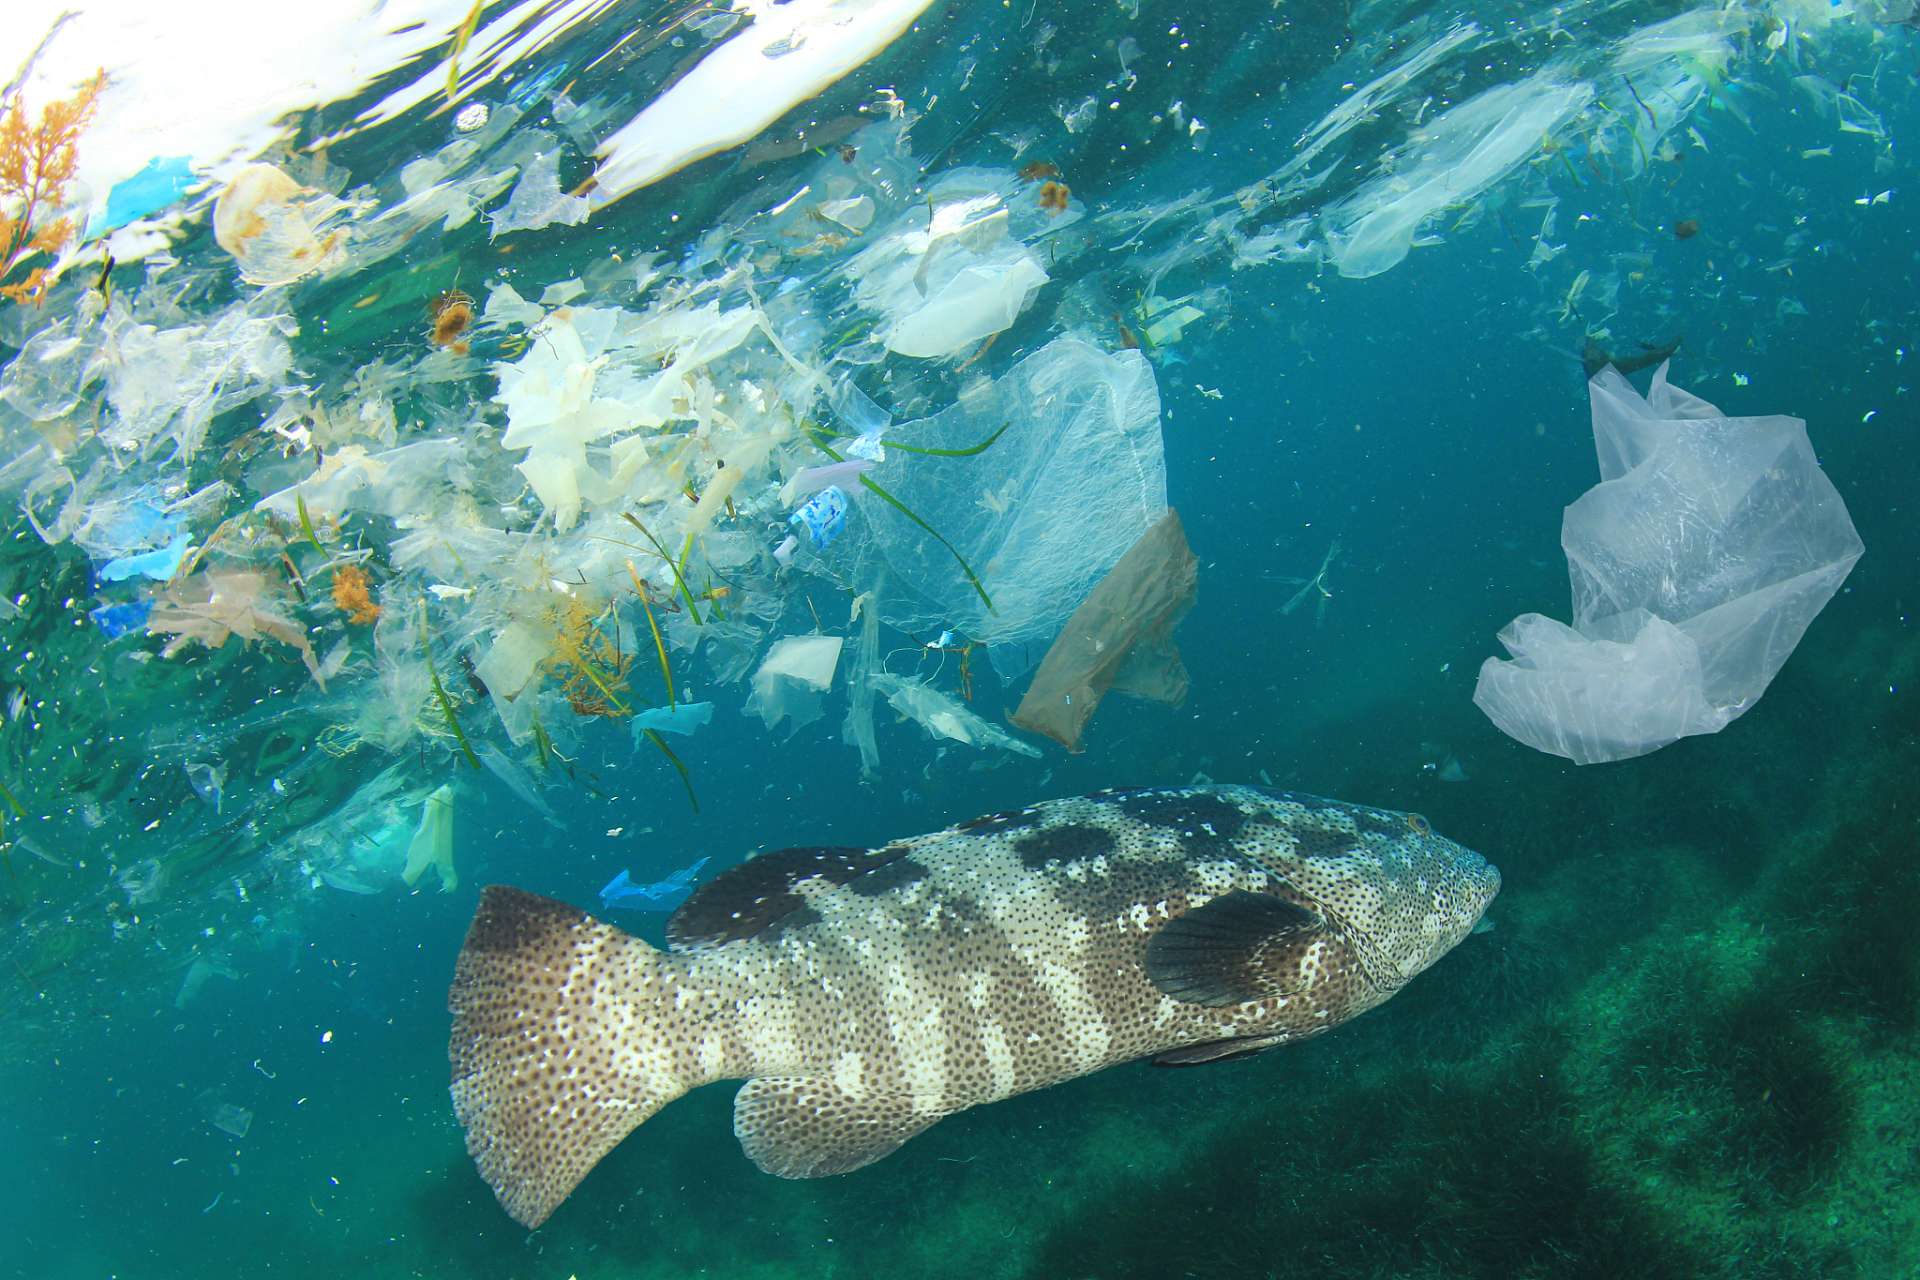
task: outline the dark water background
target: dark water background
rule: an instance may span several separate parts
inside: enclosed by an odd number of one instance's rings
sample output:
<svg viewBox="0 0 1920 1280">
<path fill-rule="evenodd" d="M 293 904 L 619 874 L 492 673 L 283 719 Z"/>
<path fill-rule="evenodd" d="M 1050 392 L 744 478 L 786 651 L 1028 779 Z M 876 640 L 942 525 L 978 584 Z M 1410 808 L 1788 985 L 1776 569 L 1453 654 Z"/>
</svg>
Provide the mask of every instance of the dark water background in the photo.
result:
<svg viewBox="0 0 1920 1280">
<path fill-rule="evenodd" d="M 1879 84 L 1894 166 L 1802 108 L 1779 69 L 1745 66 L 1751 130 L 1718 109 L 1696 115 L 1712 148 L 1623 192 L 1596 172 L 1557 184 L 1563 256 L 1536 273 L 1494 217 L 1368 281 L 1299 266 L 1186 268 L 1232 289 L 1231 319 L 1159 366 L 1171 498 L 1203 563 L 1200 601 L 1178 634 L 1194 691 L 1179 711 L 1111 699 L 1081 754 L 973 770 L 908 726 L 881 725 L 884 777 L 863 785 L 838 731 L 843 703 L 784 743 L 736 712 L 745 691 L 692 677 L 716 721 L 682 748 L 704 806 L 693 815 L 670 775 L 610 725 L 589 742 L 620 800 L 553 792 L 567 825 L 556 833 L 488 777 L 460 817 L 458 891 L 317 896 L 259 926 L 256 955 L 181 1009 L 166 985 L 71 987 L 14 1037 L 0 1070 L 0 1275 L 41 1278 L 396 1275 L 489 1277 L 985 1275 L 1082 1276 L 1904 1276 L 1916 1265 L 1916 945 L 1904 933 L 1920 906 L 1914 825 L 1920 659 L 1913 632 L 1920 454 L 1905 351 L 1916 350 L 1911 83 Z M 641 880 L 783 844 L 871 844 L 1041 798 L 1193 778 L 1260 782 L 1423 814 L 1504 870 L 1492 933 L 1476 936 L 1386 1007 L 1312 1044 L 1193 1072 L 1128 1067 L 948 1119 L 883 1163 L 844 1178 L 789 1184 L 757 1173 L 732 1140 L 729 1085 L 697 1091 L 636 1131 L 534 1235 L 507 1220 L 467 1161 L 447 1097 L 445 984 L 480 885 L 503 881 L 583 905 L 620 868 Z M 1559 512 L 1596 479 L 1576 324 L 1553 321 L 1575 271 L 1645 251 L 1648 280 L 1610 323 L 1618 345 L 1685 334 L 1672 379 L 1731 413 L 1800 415 L 1868 550 L 1761 703 L 1726 729 L 1629 762 L 1579 769 L 1504 739 L 1468 701 L 1496 631 L 1521 611 L 1567 616 Z M 1173 153 L 1075 185 L 1088 201 L 1212 181 L 1206 158 Z M 1324 619 L 1280 608 L 1338 537 Z M 207 1125 L 193 1099 L 209 1088 L 255 1114 L 243 1141 Z M 1799 217 L 1808 240 L 1788 272 L 1764 270 Z M 993 719 L 1019 695 L 981 679 L 974 709 Z M 1444 784 L 1422 767 L 1452 755 L 1469 780 Z M 825 584 L 809 591 L 823 618 L 845 600 Z M 658 941 L 658 916 L 618 917 Z"/>
</svg>

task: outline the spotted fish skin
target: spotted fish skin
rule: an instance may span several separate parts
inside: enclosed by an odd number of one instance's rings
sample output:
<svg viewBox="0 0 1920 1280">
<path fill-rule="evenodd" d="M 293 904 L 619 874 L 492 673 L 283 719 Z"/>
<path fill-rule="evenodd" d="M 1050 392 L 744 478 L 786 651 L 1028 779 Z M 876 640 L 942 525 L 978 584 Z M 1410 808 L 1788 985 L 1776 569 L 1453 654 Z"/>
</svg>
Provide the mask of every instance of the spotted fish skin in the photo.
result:
<svg viewBox="0 0 1920 1280">
<path fill-rule="evenodd" d="M 450 991 L 454 1104 L 481 1172 L 513 1218 L 535 1227 L 634 1126 L 689 1089 L 719 1079 L 746 1079 L 735 1101 L 735 1132 L 762 1170 L 793 1178 L 859 1169 L 952 1113 L 1144 1057 L 1175 1066 L 1233 1058 L 1316 1035 L 1382 1002 L 1471 931 L 1500 886 L 1498 871 L 1415 816 L 1259 788 L 1218 786 L 1114 791 L 1038 804 L 881 847 L 778 850 L 746 861 L 703 885 L 669 922 L 666 953 L 564 904 L 500 885 L 485 890 Z"/>
</svg>

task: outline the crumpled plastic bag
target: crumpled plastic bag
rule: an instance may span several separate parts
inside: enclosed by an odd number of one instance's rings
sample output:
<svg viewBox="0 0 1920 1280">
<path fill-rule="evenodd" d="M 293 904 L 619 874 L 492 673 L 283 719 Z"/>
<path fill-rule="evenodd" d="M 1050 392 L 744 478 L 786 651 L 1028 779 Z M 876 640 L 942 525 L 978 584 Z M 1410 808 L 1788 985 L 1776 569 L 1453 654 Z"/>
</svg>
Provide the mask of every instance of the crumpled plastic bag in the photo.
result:
<svg viewBox="0 0 1920 1280">
<path fill-rule="evenodd" d="M 269 638 L 295 648 L 322 691 L 326 681 L 302 623 L 285 611 L 287 603 L 278 597 L 266 575 L 257 572 L 208 570 L 171 585 L 146 619 L 148 633 L 173 635 L 162 654 L 170 657 L 190 640 L 197 640 L 209 648 L 221 648 L 234 633 L 251 642 Z"/>
<path fill-rule="evenodd" d="M 996 381 L 964 393 L 959 402 L 931 417 L 888 428 L 885 440 L 923 448 L 964 449 L 1007 427 L 991 446 L 971 457 L 937 457 L 888 447 L 884 461 L 849 484 L 845 530 L 823 548 L 802 543 L 795 562 L 857 591 L 875 591 L 874 609 L 888 626 L 929 639 L 946 629 L 986 644 L 1000 676 L 1011 680 L 1038 662 L 1077 604 L 1167 509 L 1159 398 L 1152 367 L 1138 351 L 1107 352 L 1071 335 L 1055 339 Z M 866 487 L 869 479 L 918 516 L 924 527 Z M 991 611 L 954 555 L 963 556 L 992 603 Z"/>
<path fill-rule="evenodd" d="M 1685 736 L 1717 732 L 1755 703 L 1864 550 L 1840 496 L 1815 459 L 1802 419 L 1781 416 L 1727 418 L 1709 403 L 1669 385 L 1663 363 L 1645 400 L 1616 370 L 1606 369 L 1589 384 L 1602 482 L 1566 509 L 1562 540 L 1569 562 L 1574 608 L 1572 627 L 1532 614 L 1522 615 L 1499 634 L 1513 661 L 1489 658 L 1482 666 L 1474 700 L 1502 731 L 1531 747 L 1585 764 L 1640 756 Z"/>
</svg>

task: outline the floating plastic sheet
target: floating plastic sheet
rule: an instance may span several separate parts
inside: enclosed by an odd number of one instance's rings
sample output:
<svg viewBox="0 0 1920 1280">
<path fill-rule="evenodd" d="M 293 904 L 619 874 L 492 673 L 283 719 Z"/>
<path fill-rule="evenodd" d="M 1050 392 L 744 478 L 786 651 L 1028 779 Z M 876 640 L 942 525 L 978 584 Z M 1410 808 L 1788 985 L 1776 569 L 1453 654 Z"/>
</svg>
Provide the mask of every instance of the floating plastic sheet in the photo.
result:
<svg viewBox="0 0 1920 1280">
<path fill-rule="evenodd" d="M 250 1111 L 225 1101 L 219 1088 L 205 1090 L 194 1097 L 193 1104 L 207 1123 L 228 1133 L 237 1138 L 244 1138 L 250 1127 L 253 1115 Z M 189 971 L 189 982 L 198 971 L 201 981 L 215 974 L 231 978 L 235 975 L 204 960 L 197 960 Z M 176 999 L 176 1007 L 182 1007 L 187 1001 Z"/>
<path fill-rule="evenodd" d="M 831 687 L 843 641 L 839 636 L 802 636 L 785 638 L 775 643 L 752 678 L 752 692 L 743 713 L 759 715 L 769 730 L 783 718 L 790 719 L 790 731 L 796 731 L 821 716 L 821 695 Z"/>
<path fill-rule="evenodd" d="M 1471 200 L 1538 152 L 1542 141 L 1595 97 L 1592 84 L 1558 82 L 1553 72 L 1543 72 L 1518 83 L 1498 85 L 1445 112 L 1421 128 L 1418 143 L 1391 173 L 1374 178 L 1325 214 L 1326 235 L 1333 259 L 1344 277 L 1369 277 L 1390 269 L 1407 255 L 1423 222 L 1436 212 Z"/>
<path fill-rule="evenodd" d="M 1076 754 L 1086 724 L 1109 689 L 1175 706 L 1183 703 L 1189 686 L 1186 672 L 1171 634 L 1196 599 L 1198 561 L 1187 545 L 1177 512 L 1170 507 L 1163 518 L 1137 541 L 1076 610 L 1049 651 L 1011 720 L 1019 728 L 1051 737 Z"/>
<path fill-rule="evenodd" d="M 207 981 L 215 977 L 233 980 L 238 976 L 234 971 L 221 964 L 197 957 L 187 969 L 174 999 L 175 1009 L 184 1008 L 196 1000 Z M 223 1104 L 209 1110 L 209 1122 L 239 1137 L 244 1136 L 251 1119 L 249 1112 Z"/>
<path fill-rule="evenodd" d="M 951 740 L 980 749 L 999 748 L 1036 758 L 1042 755 L 1038 749 L 1011 736 L 920 680 L 882 671 L 872 677 L 871 684 L 901 715 L 918 723 L 934 738 Z"/>
<path fill-rule="evenodd" d="M 146 571 L 133 560 L 145 553 L 161 550 L 181 536 L 182 519 L 167 516 L 165 500 L 158 485 L 148 484 L 111 495 L 87 507 L 84 521 L 71 534 L 72 540 L 97 562 L 103 562 L 98 575 L 108 580 L 118 580 Z M 163 580 L 172 576 L 172 569 L 154 576 Z"/>
<path fill-rule="evenodd" d="M 250 1111 L 231 1104 L 222 1103 L 217 1108 L 210 1122 L 216 1127 L 238 1138 L 244 1138 L 249 1131 L 253 1115 Z"/>
<path fill-rule="evenodd" d="M 99 235 L 166 207 L 178 199 L 198 180 L 192 169 L 190 156 L 154 157 L 136 174 L 114 185 L 108 194 L 103 215 L 97 220 L 90 220 L 87 228 L 88 236 Z"/>
<path fill-rule="evenodd" d="M 297 520 L 303 502 L 310 519 L 320 514 L 338 517 L 357 511 L 387 516 L 407 528 L 428 518 L 440 504 L 435 500 L 447 490 L 449 475 L 465 451 L 459 440 L 434 439 L 418 441 L 372 455 L 361 444 L 346 445 L 323 457 L 314 475 L 304 481 L 260 500 L 255 509 L 274 512 L 290 520 Z"/>
<path fill-rule="evenodd" d="M 106 298 L 90 289 L 79 300 L 74 315 L 59 318 L 26 341 L 22 350 L 6 367 L 0 379 L 0 399 L 28 418 L 42 421 L 54 419 L 73 410 L 101 370 L 101 350 L 107 334 L 101 319 L 107 308 Z"/>
<path fill-rule="evenodd" d="M 591 210 L 589 199 L 583 196 L 571 196 L 562 191 L 558 179 L 559 151 L 557 147 L 537 153 L 528 161 L 504 207 L 489 216 L 492 238 L 517 230 L 537 229 L 551 225 L 577 225 L 586 220 Z"/>
<path fill-rule="evenodd" d="M 138 321 L 117 298 L 108 313 L 107 392 L 114 420 L 100 435 L 103 442 L 123 452 L 143 451 L 158 441 L 171 440 L 181 458 L 192 458 L 215 417 L 281 386 L 294 363 L 288 340 L 299 328 L 271 294 L 237 302 L 204 322 L 163 328 Z"/>
<path fill-rule="evenodd" d="M 859 638 L 849 678 L 849 711 L 843 723 L 842 739 L 857 749 L 861 758 L 861 772 L 864 779 L 878 776 L 879 757 L 873 712 L 873 678 L 880 669 L 879 638 L 880 620 L 872 606 L 872 594 L 856 597 L 849 625 L 860 622 Z"/>
<path fill-rule="evenodd" d="M 222 767 L 201 762 L 192 762 L 184 765 L 184 771 L 196 795 L 218 815 L 223 812 L 225 771 Z"/>
<path fill-rule="evenodd" d="M 479 745 L 476 753 L 484 768 L 494 775 L 520 799 L 539 814 L 548 825 L 561 830 L 566 829 L 541 792 L 538 784 L 531 772 L 491 742 Z"/>
<path fill-rule="evenodd" d="M 846 531 L 824 550 L 801 546 L 795 559 L 858 591 L 874 590 L 878 616 L 897 629 L 930 637 L 947 628 L 988 644 L 996 671 L 1009 680 L 1038 662 L 1074 606 L 1167 509 L 1159 398 L 1152 368 L 1139 351 L 1107 352 L 1070 335 L 1052 341 L 993 383 L 980 385 L 939 415 L 891 428 L 886 439 L 925 448 L 962 449 L 976 445 L 1004 426 L 1006 431 L 992 446 L 972 457 L 937 457 L 894 449 L 852 488 Z M 950 543 L 951 551 L 920 525 L 864 485 L 870 478 Z M 978 579 L 978 590 L 953 552 L 964 558 Z"/>
<path fill-rule="evenodd" d="M 1717 732 L 1754 704 L 1864 550 L 1838 492 L 1817 464 L 1802 420 L 1783 416 L 1727 418 L 1705 401 L 1669 385 L 1662 365 L 1645 400 L 1617 371 L 1606 370 L 1589 383 L 1601 483 L 1567 508 L 1562 537 L 1572 581 L 1574 616 L 1571 627 L 1532 613 L 1520 616 L 1499 635 L 1513 660 L 1486 660 L 1473 699 L 1505 733 L 1537 749 L 1584 764 L 1640 756 L 1685 736 Z"/>
</svg>

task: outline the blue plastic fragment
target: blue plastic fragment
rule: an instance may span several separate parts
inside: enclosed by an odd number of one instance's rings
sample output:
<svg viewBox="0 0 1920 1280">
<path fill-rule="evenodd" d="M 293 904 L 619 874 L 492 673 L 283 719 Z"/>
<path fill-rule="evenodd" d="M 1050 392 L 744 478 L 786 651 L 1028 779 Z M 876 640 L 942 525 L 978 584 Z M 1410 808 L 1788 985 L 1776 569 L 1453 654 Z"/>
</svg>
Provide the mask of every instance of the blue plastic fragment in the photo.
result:
<svg viewBox="0 0 1920 1280">
<path fill-rule="evenodd" d="M 177 535 L 164 547 L 137 555 L 121 557 L 98 567 L 97 576 L 104 581 L 121 581 L 140 574 L 162 582 L 170 579 L 177 571 L 191 540 L 190 535 L 184 532 Z"/>
<path fill-rule="evenodd" d="M 98 624 L 109 640 L 115 639 L 144 626 L 153 608 L 152 601 L 144 600 L 126 604 L 104 605 L 90 611 L 89 616 Z"/>
<path fill-rule="evenodd" d="M 801 527 L 816 548 L 825 547 L 844 529 L 847 504 L 846 494 L 836 485 L 820 490 L 789 517 L 789 523 Z"/>
<path fill-rule="evenodd" d="M 714 710 L 711 701 L 691 704 L 683 703 L 670 708 L 651 708 L 638 712 L 632 721 L 633 735 L 637 748 L 645 731 L 669 732 L 685 736 L 691 735 L 700 727 L 710 722 Z"/>
<path fill-rule="evenodd" d="M 704 857 L 687 868 L 673 873 L 661 881 L 645 885 L 634 884 L 624 869 L 600 891 L 603 906 L 655 911 L 673 910 L 691 897 L 695 877 L 709 859 Z"/>
<path fill-rule="evenodd" d="M 139 172 L 114 186 L 109 193 L 102 221 L 89 227 L 89 235 L 103 234 L 172 204 L 199 180 L 191 169 L 191 157 L 154 158 Z"/>
</svg>

